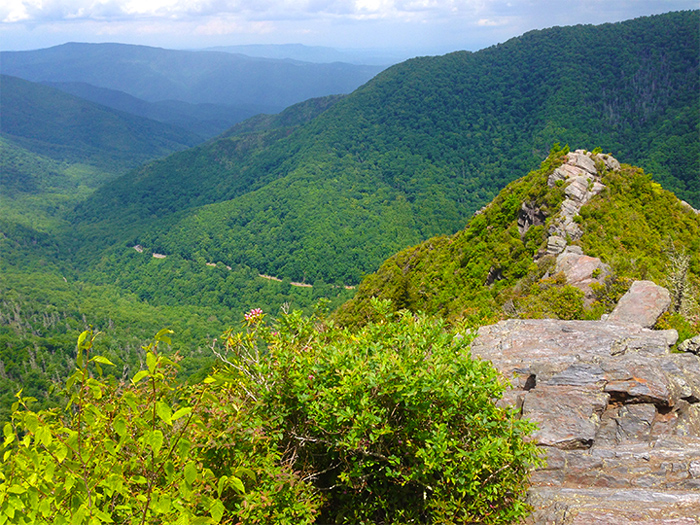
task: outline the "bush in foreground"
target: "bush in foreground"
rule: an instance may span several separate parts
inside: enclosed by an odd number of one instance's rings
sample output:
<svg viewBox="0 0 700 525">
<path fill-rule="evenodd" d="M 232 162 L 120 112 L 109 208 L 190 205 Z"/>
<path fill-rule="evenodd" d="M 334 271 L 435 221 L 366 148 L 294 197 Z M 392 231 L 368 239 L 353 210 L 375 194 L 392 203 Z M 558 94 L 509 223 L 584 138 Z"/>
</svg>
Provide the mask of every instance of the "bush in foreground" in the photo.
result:
<svg viewBox="0 0 700 525">
<path fill-rule="evenodd" d="M 522 440 L 533 426 L 494 404 L 504 388 L 490 364 L 469 358 L 469 338 L 449 332 L 440 321 L 406 314 L 390 314 L 389 304 L 376 302 L 380 320 L 357 332 L 338 329 L 321 319 L 290 312 L 269 325 L 259 309 L 247 314 L 245 332 L 227 333 L 221 347 L 213 346 L 223 360 L 221 367 L 200 384 L 189 387 L 173 384 L 172 362 L 157 351 L 156 343 L 149 348 L 147 366 L 126 385 L 101 379 L 100 366 L 109 366 L 107 359 L 88 355 L 93 343 L 90 334 L 81 334 L 79 368 L 67 383 L 68 409 L 32 412 L 30 401 L 19 396 L 11 424 L 6 425 L 0 477 L 0 523 L 242 523 L 309 524 L 313 523 L 394 524 L 507 523 L 527 514 L 524 498 L 529 468 L 538 461 L 535 446 Z M 167 342 L 167 333 L 161 332 L 156 339 Z"/>
</svg>

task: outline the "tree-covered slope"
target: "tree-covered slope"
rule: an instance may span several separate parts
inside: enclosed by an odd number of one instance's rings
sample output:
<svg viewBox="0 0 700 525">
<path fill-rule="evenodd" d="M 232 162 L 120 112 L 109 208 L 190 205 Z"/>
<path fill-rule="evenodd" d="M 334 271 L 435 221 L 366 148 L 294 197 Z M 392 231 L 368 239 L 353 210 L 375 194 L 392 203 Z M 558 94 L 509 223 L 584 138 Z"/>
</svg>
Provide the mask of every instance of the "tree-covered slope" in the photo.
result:
<svg viewBox="0 0 700 525">
<path fill-rule="evenodd" d="M 260 113 L 277 113 L 278 107 L 250 104 L 234 106 L 224 104 L 202 103 L 196 104 L 175 100 L 169 100 L 154 102 L 148 102 L 121 91 L 93 86 L 84 82 L 45 82 L 50 86 L 72 95 L 106 106 L 138 116 L 173 125 L 209 139 L 224 132 L 235 124 Z"/>
<path fill-rule="evenodd" d="M 555 148 L 539 169 L 510 184 L 487 206 L 470 220 L 465 229 L 451 236 L 435 237 L 392 256 L 377 271 L 364 279 L 355 297 L 337 312 L 338 319 L 347 324 L 362 323 L 372 316 L 372 298 L 391 299 L 394 308 L 437 314 L 455 320 L 466 318 L 477 323 L 505 317 L 558 317 L 569 318 L 598 316 L 613 306 L 610 295 L 620 294 L 632 279 L 647 279 L 672 288 L 672 259 L 675 253 L 688 257 L 686 298 L 692 302 L 700 290 L 700 214 L 663 189 L 639 168 L 623 164 L 620 170 L 599 169 L 604 190 L 584 205 L 574 219 L 582 231 L 582 237 L 571 244 L 580 246 L 586 255 L 597 257 L 610 266 L 612 274 L 596 292 L 596 301 L 584 308 L 583 293 L 568 286 L 564 277 L 555 272 L 555 256 L 548 252 L 549 235 L 555 220 L 560 216 L 565 195 L 562 186 L 549 184 L 551 173 L 564 162 L 568 149 Z M 537 210 L 541 224 L 522 228 L 525 209 Z M 687 318 L 700 329 L 700 311 L 692 311 Z"/>
<path fill-rule="evenodd" d="M 290 105 L 310 98 L 350 92 L 382 70 L 383 66 L 362 66 L 342 63 L 320 64 L 283 60 L 257 58 L 223 52 L 170 50 L 151 47 L 108 43 L 102 44 L 69 43 L 51 48 L 29 51 L 0 52 L 4 73 L 39 82 L 83 82 L 96 86 L 121 91 L 150 102 L 176 100 L 192 103 L 211 103 L 237 106 L 249 104 L 274 108 L 278 111 Z"/>
<path fill-rule="evenodd" d="M 2 136 L 28 150 L 59 160 L 73 163 L 80 162 L 100 166 L 116 173 L 179 150 L 191 147 L 202 140 L 197 135 L 169 125 L 114 110 L 64 93 L 53 88 L 6 75 L 1 75 L 0 110 L 2 114 L 0 129 Z"/>
<path fill-rule="evenodd" d="M 139 242 L 186 258 L 197 252 L 206 258 L 254 266 L 262 272 L 298 280 L 341 280 L 351 285 L 397 249 L 434 235 L 458 231 L 472 214 L 521 173 L 535 167 L 554 141 L 612 150 L 623 161 L 638 164 L 652 172 L 656 180 L 696 206 L 700 204 L 697 174 L 700 170 L 700 141 L 698 137 L 698 28 L 699 11 L 668 14 L 601 26 L 580 26 L 536 31 L 483 51 L 414 59 L 390 68 L 301 127 L 227 137 L 139 170 L 100 192 L 76 213 L 78 231 L 113 232 L 112 240 Z M 118 220 L 129 225 L 128 234 L 119 237 Z"/>
</svg>

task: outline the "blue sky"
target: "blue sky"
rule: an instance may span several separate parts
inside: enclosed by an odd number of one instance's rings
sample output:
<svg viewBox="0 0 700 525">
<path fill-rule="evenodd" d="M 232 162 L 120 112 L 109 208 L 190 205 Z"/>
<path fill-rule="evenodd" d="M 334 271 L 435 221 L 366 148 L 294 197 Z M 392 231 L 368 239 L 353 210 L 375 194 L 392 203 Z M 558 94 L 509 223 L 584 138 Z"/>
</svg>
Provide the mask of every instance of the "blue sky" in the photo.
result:
<svg viewBox="0 0 700 525">
<path fill-rule="evenodd" d="M 620 21 L 643 16 L 700 7 L 698 0 L 580 0 L 565 1 L 545 0 L 299 0 L 3 0 L 0 4 L 0 50 L 38 49 L 68 42 L 117 42 L 173 48 L 200 48 L 225 45 L 297 43 L 342 48 L 381 48 L 403 50 L 411 54 L 437 54 L 462 49 L 475 51 L 529 31 L 559 25 L 594 24 Z"/>
</svg>

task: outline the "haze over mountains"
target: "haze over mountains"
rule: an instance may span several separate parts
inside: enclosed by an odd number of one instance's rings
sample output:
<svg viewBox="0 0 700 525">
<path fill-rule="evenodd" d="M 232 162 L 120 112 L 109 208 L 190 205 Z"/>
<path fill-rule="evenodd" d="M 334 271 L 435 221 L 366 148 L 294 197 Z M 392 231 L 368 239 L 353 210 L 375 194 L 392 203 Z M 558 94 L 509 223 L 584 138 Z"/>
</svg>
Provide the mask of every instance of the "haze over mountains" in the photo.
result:
<svg viewBox="0 0 700 525">
<path fill-rule="evenodd" d="M 262 58 L 212 51 L 181 51 L 133 45 L 71 43 L 46 49 L 0 53 L 3 73 L 35 82 L 49 82 L 72 93 L 109 106 L 129 111 L 135 110 L 140 115 L 171 123 L 188 121 L 183 115 L 210 123 L 216 112 L 227 127 L 257 113 L 276 113 L 290 105 L 313 97 L 350 92 L 380 72 L 384 66 L 346 64 L 342 63 L 320 64 Z M 118 91 L 156 105 L 149 107 L 103 89 Z M 226 129 L 219 126 L 214 130 L 220 132 Z"/>
<path fill-rule="evenodd" d="M 410 53 L 392 52 L 387 50 L 359 49 L 338 49 L 321 46 L 310 46 L 298 44 L 266 45 L 248 45 L 222 46 L 207 48 L 212 51 L 220 51 L 264 58 L 288 59 L 318 63 L 341 62 L 362 65 L 369 65 L 388 66 L 404 60 L 410 57 Z"/>
</svg>

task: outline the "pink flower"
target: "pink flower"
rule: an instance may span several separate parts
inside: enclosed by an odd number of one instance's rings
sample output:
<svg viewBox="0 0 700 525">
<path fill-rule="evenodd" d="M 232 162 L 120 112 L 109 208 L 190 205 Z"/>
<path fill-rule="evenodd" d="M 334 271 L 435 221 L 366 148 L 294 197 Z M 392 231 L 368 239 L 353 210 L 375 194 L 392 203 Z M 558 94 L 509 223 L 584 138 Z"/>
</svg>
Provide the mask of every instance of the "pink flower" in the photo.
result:
<svg viewBox="0 0 700 525">
<path fill-rule="evenodd" d="M 244 314 L 245 321 L 250 324 L 254 324 L 262 320 L 264 315 L 262 309 L 258 308 L 253 308 L 248 313 Z"/>
</svg>

